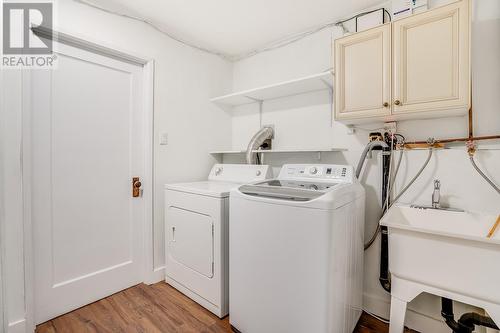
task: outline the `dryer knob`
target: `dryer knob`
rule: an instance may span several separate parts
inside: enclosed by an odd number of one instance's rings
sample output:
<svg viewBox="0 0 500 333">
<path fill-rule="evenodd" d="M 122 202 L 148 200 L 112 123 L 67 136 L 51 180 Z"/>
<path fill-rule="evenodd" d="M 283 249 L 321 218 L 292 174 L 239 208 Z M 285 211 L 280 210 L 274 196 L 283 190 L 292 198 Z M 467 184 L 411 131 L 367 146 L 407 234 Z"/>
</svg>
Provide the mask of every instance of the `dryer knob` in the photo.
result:
<svg viewBox="0 0 500 333">
<path fill-rule="evenodd" d="M 222 172 L 222 168 L 219 167 L 215 169 L 215 175 L 217 176 Z"/>
<path fill-rule="evenodd" d="M 256 176 L 260 176 L 261 175 L 261 171 L 259 170 L 256 171 Z"/>
<path fill-rule="evenodd" d="M 310 173 L 313 174 L 317 174 L 318 170 L 316 167 L 312 167 L 310 170 Z"/>
</svg>

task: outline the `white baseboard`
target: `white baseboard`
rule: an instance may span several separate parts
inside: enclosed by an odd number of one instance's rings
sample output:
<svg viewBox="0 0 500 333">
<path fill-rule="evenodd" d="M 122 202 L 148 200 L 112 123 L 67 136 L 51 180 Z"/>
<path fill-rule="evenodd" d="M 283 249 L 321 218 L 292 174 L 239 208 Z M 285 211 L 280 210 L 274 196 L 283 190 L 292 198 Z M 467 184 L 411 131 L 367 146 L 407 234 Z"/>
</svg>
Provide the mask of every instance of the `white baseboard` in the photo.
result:
<svg viewBox="0 0 500 333">
<path fill-rule="evenodd" d="M 9 323 L 8 328 L 8 332 L 6 333 L 27 333 L 26 328 L 27 330 L 26 319 L 22 319 L 17 321 Z"/>
<path fill-rule="evenodd" d="M 448 333 L 450 332 L 450 330 L 441 318 L 434 318 L 428 315 L 417 312 L 409 306 L 406 315 L 405 325 L 410 328 L 419 332 Z M 364 298 L 363 303 L 366 310 L 380 317 L 390 319 L 390 300 L 371 294 L 364 293 Z"/>
<path fill-rule="evenodd" d="M 150 272 L 149 276 L 144 280 L 144 283 L 149 285 L 160 282 L 165 280 L 165 266 L 160 266 L 162 267 L 155 268 L 154 271 Z"/>
</svg>

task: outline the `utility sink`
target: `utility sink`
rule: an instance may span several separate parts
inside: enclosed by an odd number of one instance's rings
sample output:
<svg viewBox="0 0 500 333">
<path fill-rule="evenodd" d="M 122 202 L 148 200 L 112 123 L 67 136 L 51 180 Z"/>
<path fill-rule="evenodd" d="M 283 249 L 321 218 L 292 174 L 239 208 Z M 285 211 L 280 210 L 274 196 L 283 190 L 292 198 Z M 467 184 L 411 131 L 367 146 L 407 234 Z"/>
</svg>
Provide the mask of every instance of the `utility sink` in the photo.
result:
<svg viewBox="0 0 500 333">
<path fill-rule="evenodd" d="M 392 291 L 391 319 L 395 321 L 391 326 L 391 332 L 399 332 L 404 320 L 406 304 L 421 293 L 426 292 L 450 298 L 486 309 L 494 321 L 500 325 L 500 229 L 490 238 L 485 237 L 497 219 L 497 215 L 426 208 L 419 208 L 403 205 L 393 205 L 381 220 L 380 224 L 388 227 L 389 239 L 389 269 L 391 273 Z"/>
<path fill-rule="evenodd" d="M 490 229 L 496 221 L 498 215 L 441 209 L 425 208 L 402 205 L 394 205 L 382 219 L 379 223 L 392 229 L 398 229 L 446 237 L 457 238 L 474 241 L 483 242 L 490 244 L 495 243 L 500 245 L 500 227 L 491 239 L 486 237 Z"/>
</svg>

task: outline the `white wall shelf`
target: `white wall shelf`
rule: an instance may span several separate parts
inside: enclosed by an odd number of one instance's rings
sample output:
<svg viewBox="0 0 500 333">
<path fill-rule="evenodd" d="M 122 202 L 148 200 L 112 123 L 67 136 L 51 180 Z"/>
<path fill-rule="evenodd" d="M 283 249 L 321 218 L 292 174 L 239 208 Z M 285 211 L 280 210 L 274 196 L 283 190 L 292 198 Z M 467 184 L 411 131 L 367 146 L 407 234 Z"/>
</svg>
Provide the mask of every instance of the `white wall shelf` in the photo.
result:
<svg viewBox="0 0 500 333">
<path fill-rule="evenodd" d="M 332 89 L 333 75 L 331 71 L 325 72 L 279 83 L 256 88 L 230 94 L 213 98 L 210 101 L 222 106 L 235 106 L 261 102 L 269 100 L 302 94 L 312 92 Z"/>
<path fill-rule="evenodd" d="M 326 149 L 308 149 L 286 150 L 279 150 L 281 149 L 273 150 L 253 150 L 253 152 L 260 153 L 268 154 L 273 153 L 311 153 L 334 152 L 340 152 L 347 151 L 347 149 L 343 148 L 328 148 Z M 210 152 L 211 155 L 232 154 L 243 154 L 247 152 L 244 150 L 235 150 L 233 151 L 214 151 Z"/>
</svg>

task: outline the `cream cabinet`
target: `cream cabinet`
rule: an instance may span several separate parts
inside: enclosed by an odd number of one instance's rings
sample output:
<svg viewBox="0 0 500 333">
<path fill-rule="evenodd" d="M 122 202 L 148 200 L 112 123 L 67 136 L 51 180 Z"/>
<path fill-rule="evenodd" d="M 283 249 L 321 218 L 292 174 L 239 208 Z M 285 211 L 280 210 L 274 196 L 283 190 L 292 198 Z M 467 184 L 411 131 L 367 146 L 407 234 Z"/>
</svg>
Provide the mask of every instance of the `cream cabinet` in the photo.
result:
<svg viewBox="0 0 500 333">
<path fill-rule="evenodd" d="M 347 123 L 375 121 L 391 121 L 405 119 L 419 119 L 462 115 L 467 113 L 470 106 L 470 0 L 463 0 L 418 14 L 372 29 L 335 40 L 335 119 Z"/>
<path fill-rule="evenodd" d="M 391 25 L 387 24 L 382 26 L 337 40 L 335 44 L 335 80 L 336 100 L 335 107 L 337 119 L 353 119 L 371 117 L 389 116 L 391 112 L 390 106 L 391 98 Z"/>
</svg>

